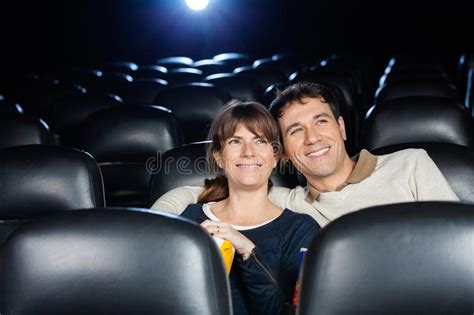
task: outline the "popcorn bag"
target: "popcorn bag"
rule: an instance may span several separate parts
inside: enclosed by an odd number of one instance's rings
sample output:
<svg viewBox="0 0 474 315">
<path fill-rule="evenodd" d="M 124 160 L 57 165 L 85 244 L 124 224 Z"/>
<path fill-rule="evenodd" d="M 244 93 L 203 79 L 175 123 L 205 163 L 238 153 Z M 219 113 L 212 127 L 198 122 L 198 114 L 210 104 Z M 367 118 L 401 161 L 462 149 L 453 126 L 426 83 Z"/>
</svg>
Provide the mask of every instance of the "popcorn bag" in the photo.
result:
<svg viewBox="0 0 474 315">
<path fill-rule="evenodd" d="M 222 239 L 223 238 L 213 237 L 219 248 L 228 274 L 229 273 L 230 273 L 231 268 L 235 252 L 235 250 L 232 245 L 230 241 Z"/>
</svg>

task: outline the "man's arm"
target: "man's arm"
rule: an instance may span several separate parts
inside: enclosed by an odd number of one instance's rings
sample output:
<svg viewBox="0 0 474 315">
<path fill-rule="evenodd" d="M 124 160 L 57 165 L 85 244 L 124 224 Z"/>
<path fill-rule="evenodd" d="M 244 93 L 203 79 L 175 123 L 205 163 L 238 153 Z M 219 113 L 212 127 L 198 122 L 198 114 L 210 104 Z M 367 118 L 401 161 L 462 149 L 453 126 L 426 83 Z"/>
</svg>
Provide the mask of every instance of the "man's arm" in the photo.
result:
<svg viewBox="0 0 474 315">
<path fill-rule="evenodd" d="M 181 214 L 189 204 L 197 203 L 199 195 L 200 195 L 204 187 L 190 186 L 183 186 L 171 190 L 164 194 L 152 205 L 151 210 L 158 210 L 176 214 L 181 216 Z"/>
<path fill-rule="evenodd" d="M 417 150 L 417 154 L 416 163 L 412 177 L 410 180 L 410 185 L 417 201 L 459 201 L 459 199 L 453 191 L 444 176 L 425 150 Z"/>
<path fill-rule="evenodd" d="M 152 210 L 159 210 L 180 215 L 189 204 L 197 203 L 199 196 L 203 190 L 203 187 L 195 186 L 182 186 L 169 191 L 161 196 L 151 207 Z M 293 208 L 288 203 L 287 199 L 290 189 L 282 187 L 274 187 L 270 190 L 269 197 L 277 206 L 284 208 Z"/>
</svg>

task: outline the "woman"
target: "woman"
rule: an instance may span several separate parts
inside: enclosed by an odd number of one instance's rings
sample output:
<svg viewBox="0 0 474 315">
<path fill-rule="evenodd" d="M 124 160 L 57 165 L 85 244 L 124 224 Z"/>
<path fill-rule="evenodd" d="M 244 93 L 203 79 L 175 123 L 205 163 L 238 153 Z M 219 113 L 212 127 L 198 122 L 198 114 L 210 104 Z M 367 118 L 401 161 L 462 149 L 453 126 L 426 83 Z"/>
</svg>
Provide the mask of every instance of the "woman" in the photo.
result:
<svg viewBox="0 0 474 315">
<path fill-rule="evenodd" d="M 279 134 L 275 120 L 263 105 L 251 102 L 232 101 L 224 107 L 212 123 L 209 136 L 212 141 L 208 148 L 207 157 L 212 169 L 223 171 L 224 176 L 219 176 L 212 180 L 206 180 L 205 187 L 199 198 L 199 203 L 188 206 L 182 215 L 200 223 L 212 236 L 230 241 L 235 250 L 235 254 L 229 277 L 230 277 L 234 314 L 282 314 L 283 304 L 291 301 L 297 278 L 299 254 L 300 248 L 308 246 L 320 226 L 308 215 L 295 213 L 287 209 L 283 210 L 269 200 L 268 193 L 272 184 L 269 178 L 278 161 L 277 149 Z"/>
</svg>

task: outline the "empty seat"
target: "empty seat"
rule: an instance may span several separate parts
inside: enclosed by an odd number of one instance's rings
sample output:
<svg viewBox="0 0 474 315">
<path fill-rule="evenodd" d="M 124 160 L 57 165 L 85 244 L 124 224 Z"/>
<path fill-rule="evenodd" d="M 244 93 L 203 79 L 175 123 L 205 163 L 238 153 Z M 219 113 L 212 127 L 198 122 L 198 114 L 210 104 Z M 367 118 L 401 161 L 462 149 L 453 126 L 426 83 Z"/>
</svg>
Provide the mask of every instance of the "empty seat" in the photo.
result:
<svg viewBox="0 0 474 315">
<path fill-rule="evenodd" d="M 56 147 L 44 145 L 28 145 L 22 146 L 0 149 L 0 244 L 4 241 L 8 236 L 22 221 L 37 218 L 53 211 L 72 210 L 84 208 L 103 207 L 105 203 L 102 178 L 100 170 L 93 158 L 88 154 L 81 151 L 65 147 Z"/>
<path fill-rule="evenodd" d="M 407 143 L 383 147 L 371 152 L 375 154 L 387 154 L 409 148 L 421 148 L 427 151 L 427 152 L 441 171 L 452 189 L 462 202 L 474 204 L 474 149 L 454 144 L 444 143 Z"/>
<path fill-rule="evenodd" d="M 252 62 L 247 54 L 239 53 L 234 53 L 236 52 L 232 53 L 222 53 L 214 56 L 212 59 L 218 61 L 218 62 L 222 62 L 232 68 L 236 68 L 238 67 L 250 65 Z"/>
<path fill-rule="evenodd" d="M 193 61 L 191 58 L 182 56 L 175 56 L 171 57 L 167 57 L 158 59 L 156 62 L 157 65 L 163 66 L 169 70 L 170 69 L 187 67 L 191 67 L 193 63 Z"/>
<path fill-rule="evenodd" d="M 0 312 L 6 314 L 182 314 L 230 315 L 231 311 L 230 289 L 224 265 L 213 239 L 199 226 L 187 220 L 168 214 L 155 214 L 124 209 L 93 209 L 56 214 L 28 225 L 16 233 L 1 252 L 2 262 L 0 281 Z"/>
<path fill-rule="evenodd" d="M 472 314 L 474 310 L 474 254 L 474 205 L 442 202 L 418 202 L 380 206 L 348 214 L 332 222 L 321 231 L 309 247 L 305 259 L 299 299 L 298 315 L 323 314 L 330 315 L 345 314 Z"/>
<path fill-rule="evenodd" d="M 474 66 L 473 68 L 469 70 L 468 77 L 466 94 L 465 99 L 465 103 L 466 107 L 470 109 L 471 111 L 472 118 L 474 119 Z"/>
<path fill-rule="evenodd" d="M 91 84 L 85 86 L 89 90 L 100 92 L 113 94 L 117 94 L 128 86 L 133 81 L 133 77 L 127 74 L 107 72 L 103 72 L 101 76 L 94 82 Z"/>
<path fill-rule="evenodd" d="M 118 92 L 120 96 L 126 104 L 153 104 L 155 98 L 158 93 L 166 88 L 168 84 L 167 81 L 160 79 L 150 79 L 137 79 L 132 82 L 122 90 Z"/>
<path fill-rule="evenodd" d="M 216 176 L 209 168 L 206 158 L 206 142 L 193 143 L 176 148 L 166 152 L 161 158 L 161 162 L 155 170 L 150 183 L 150 193 L 149 206 L 151 206 L 161 195 L 174 188 L 182 186 L 203 186 L 205 179 L 210 179 Z M 298 179 L 296 175 L 296 170 L 285 165 L 279 165 L 273 172 L 270 178 L 275 186 L 287 187 L 292 188 L 298 185 Z"/>
<path fill-rule="evenodd" d="M 251 66 L 245 66 L 234 69 L 234 73 L 238 76 L 242 76 L 249 77 L 257 81 L 262 89 L 264 89 L 269 86 L 278 83 L 287 81 L 287 79 L 283 72 L 278 69 L 273 69 L 261 67 L 262 68 L 254 68 Z"/>
<path fill-rule="evenodd" d="M 86 117 L 95 112 L 105 108 L 122 105 L 122 101 L 118 96 L 95 93 L 83 94 L 71 95 L 59 100 L 53 104 L 51 119 L 49 123 L 52 128 L 60 137 L 61 143 L 70 144 L 77 136 L 77 127 Z"/>
<path fill-rule="evenodd" d="M 138 65 L 132 62 L 126 61 L 116 61 L 114 62 L 110 62 L 101 67 L 101 70 L 105 72 L 111 72 L 122 73 L 131 75 L 134 71 L 138 69 Z"/>
<path fill-rule="evenodd" d="M 32 144 L 53 144 L 53 138 L 48 125 L 41 119 L 20 114 L 14 115 L 0 115 L 0 148 Z"/>
<path fill-rule="evenodd" d="M 185 84 L 186 83 L 197 82 L 201 80 L 202 76 L 202 71 L 194 68 L 174 68 L 176 69 L 171 69 L 166 73 L 165 78 L 167 82 L 171 85 Z"/>
<path fill-rule="evenodd" d="M 193 67 L 201 71 L 204 76 L 205 76 L 217 73 L 226 73 L 230 72 L 234 69 L 233 68 L 225 64 L 224 62 L 211 59 L 205 59 L 194 62 Z"/>
<path fill-rule="evenodd" d="M 150 179 L 153 170 L 149 169 L 148 161 L 159 158 L 164 152 L 182 144 L 183 140 L 181 129 L 174 115 L 166 109 L 153 106 L 124 106 L 101 110 L 93 114 L 86 119 L 80 127 L 78 132 L 80 136 L 77 146 L 93 155 L 101 168 L 104 178 L 107 205 L 112 206 L 127 206 L 142 207 L 147 205 Z"/>
<path fill-rule="evenodd" d="M 456 101 L 458 97 L 456 89 L 454 85 L 449 83 L 443 79 L 426 79 L 422 80 L 410 80 L 393 82 L 392 84 L 387 84 L 378 89 L 375 96 L 375 102 L 382 102 L 398 98 L 414 96 L 421 96 L 442 97 L 451 98 Z"/>
<path fill-rule="evenodd" d="M 233 99 L 237 99 L 243 101 L 260 101 L 260 87 L 256 80 L 246 77 L 241 76 L 237 76 L 232 73 L 220 73 L 208 76 L 202 80 L 205 82 L 210 83 L 216 86 L 224 89 L 228 91 L 230 95 Z"/>
<path fill-rule="evenodd" d="M 157 65 L 146 65 L 140 67 L 131 74 L 134 78 L 135 80 L 138 79 L 163 79 L 168 71 L 165 67 Z"/>
<path fill-rule="evenodd" d="M 215 115 L 226 102 L 230 100 L 230 95 L 224 90 L 207 83 L 193 83 L 186 85 L 171 87 L 159 92 L 155 99 L 155 104 L 169 108 L 175 114 L 183 129 L 186 143 L 206 140 L 210 124 Z"/>
<path fill-rule="evenodd" d="M 395 144 L 417 142 L 428 142 L 449 143 L 467 146 L 473 145 L 473 137 L 471 129 L 471 122 L 469 114 L 464 106 L 450 99 L 429 97 L 411 97 L 395 99 L 374 105 L 369 111 L 364 124 L 362 142 L 362 147 L 366 148 L 370 150 L 381 147 Z"/>
<path fill-rule="evenodd" d="M 280 71 L 287 77 L 293 73 L 299 70 L 303 67 L 302 66 L 293 60 L 289 59 L 282 59 L 276 60 L 272 58 L 264 58 L 254 61 L 253 66 L 255 68 L 262 68 L 277 69 Z"/>
<path fill-rule="evenodd" d="M 23 109 L 19 103 L 11 100 L 9 100 L 2 95 L 0 93 L 0 115 L 3 115 L 8 114 L 6 115 L 15 114 L 21 114 L 23 113 Z"/>
</svg>

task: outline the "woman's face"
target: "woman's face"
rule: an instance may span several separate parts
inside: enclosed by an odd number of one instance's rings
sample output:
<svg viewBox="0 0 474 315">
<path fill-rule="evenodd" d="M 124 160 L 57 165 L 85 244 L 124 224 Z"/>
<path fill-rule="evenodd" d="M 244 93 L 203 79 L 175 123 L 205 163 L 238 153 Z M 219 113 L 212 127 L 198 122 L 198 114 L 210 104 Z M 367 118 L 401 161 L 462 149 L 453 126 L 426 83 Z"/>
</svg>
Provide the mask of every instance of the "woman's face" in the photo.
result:
<svg viewBox="0 0 474 315">
<path fill-rule="evenodd" d="M 236 129 L 232 137 L 226 139 L 222 151 L 214 153 L 214 157 L 218 164 L 224 171 L 228 179 L 229 187 L 245 189 L 259 188 L 267 184 L 273 168 L 276 166 L 277 158 L 273 150 L 272 144 L 266 139 L 256 135 L 249 131 L 243 124 L 239 124 Z"/>
</svg>

